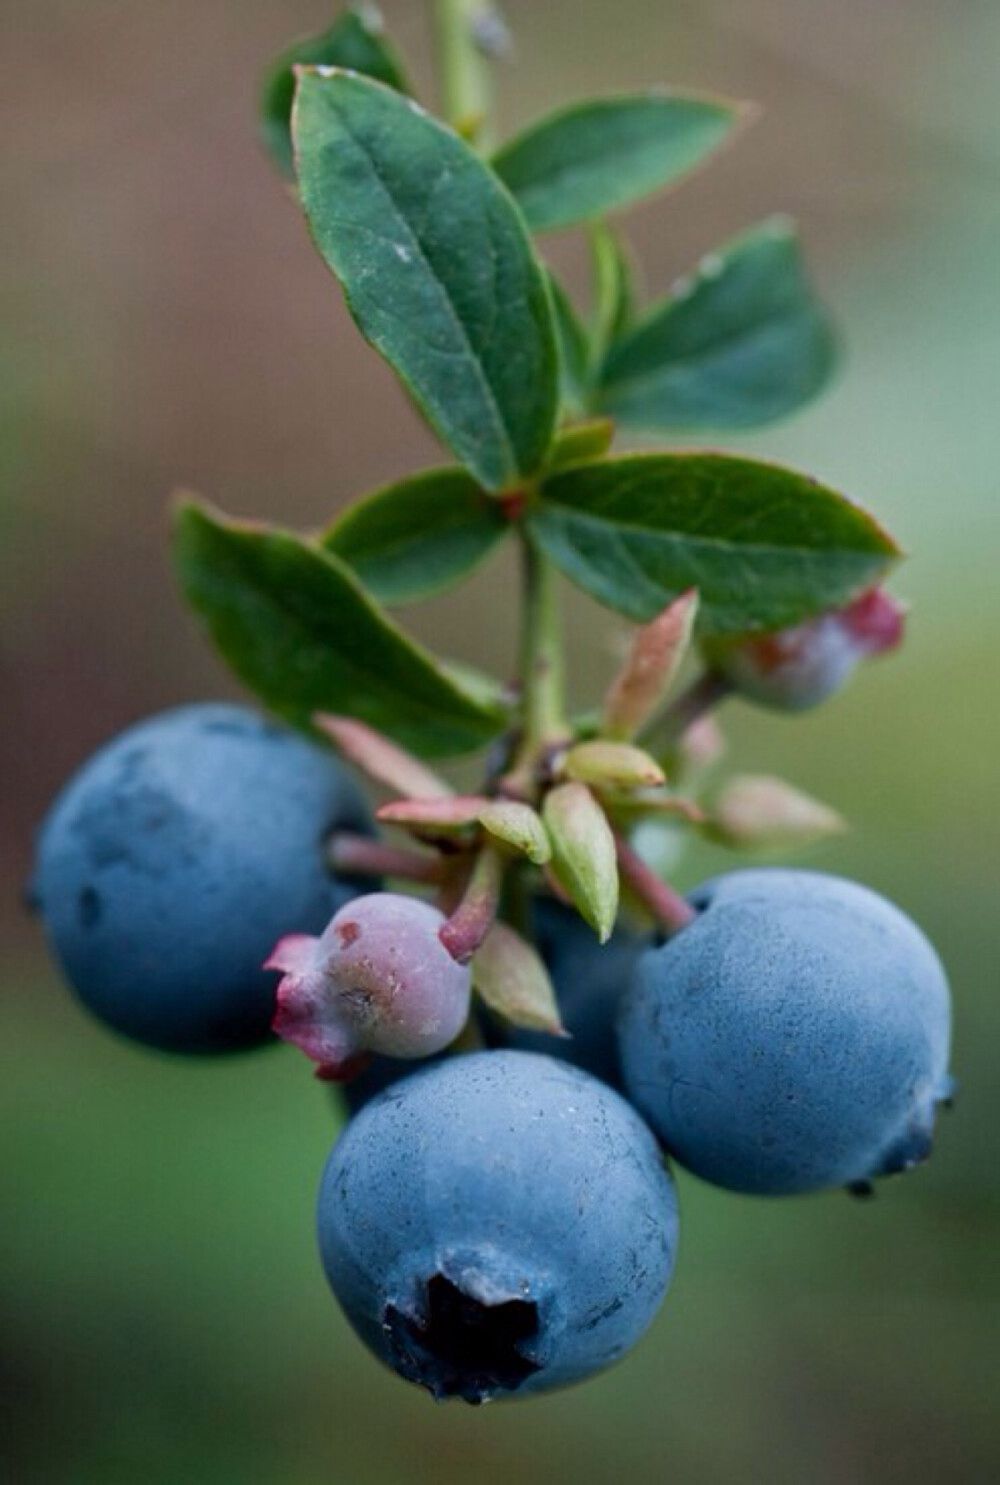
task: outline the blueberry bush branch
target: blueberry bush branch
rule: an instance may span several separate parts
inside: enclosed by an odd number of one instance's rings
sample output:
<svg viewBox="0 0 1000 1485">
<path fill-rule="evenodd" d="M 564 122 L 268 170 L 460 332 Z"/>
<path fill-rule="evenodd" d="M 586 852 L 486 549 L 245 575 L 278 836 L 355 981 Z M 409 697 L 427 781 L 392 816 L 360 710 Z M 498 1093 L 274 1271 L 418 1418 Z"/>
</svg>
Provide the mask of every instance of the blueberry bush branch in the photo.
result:
<svg viewBox="0 0 1000 1485">
<path fill-rule="evenodd" d="M 833 698 L 861 662 L 901 643 L 906 610 L 882 586 L 901 553 L 874 517 L 810 476 L 766 462 L 697 448 L 619 451 L 619 431 L 675 436 L 764 426 L 805 406 L 830 379 L 836 342 L 790 221 L 772 216 L 710 254 L 651 303 L 619 218 L 638 199 L 676 188 L 740 135 L 754 111 L 727 99 L 666 88 L 566 104 L 507 139 L 496 139 L 493 65 L 507 32 L 489 0 L 432 0 L 444 120 L 427 111 L 372 4 L 347 7 L 322 34 L 296 43 L 269 69 L 262 97 L 263 137 L 364 340 L 386 361 L 453 461 L 374 490 L 313 533 L 229 517 L 191 494 L 174 502 L 173 555 L 181 588 L 226 663 L 278 721 L 222 704 L 185 707 L 129 730 L 86 764 L 55 803 L 40 836 L 34 897 L 65 975 L 94 1015 L 138 1043 L 174 1052 L 217 1055 L 284 1039 L 343 1089 L 354 1120 L 330 1157 L 319 1213 L 327 1279 L 366 1344 L 408 1380 L 470 1402 L 577 1381 L 626 1351 L 647 1327 L 671 1280 L 678 1218 L 661 1150 L 720 1187 L 766 1195 L 862 1187 L 927 1158 L 938 1104 L 950 1102 L 948 986 L 934 951 L 906 916 L 864 887 L 814 872 L 750 868 L 725 873 L 684 896 L 654 856 L 650 835 L 753 853 L 784 852 L 843 830 L 838 812 L 770 773 L 714 775 L 726 748 L 715 712 L 724 700 L 792 715 Z M 456 587 L 509 542 L 518 547 L 522 578 L 515 604 L 498 589 L 492 615 L 519 628 L 518 675 L 497 679 L 419 645 L 393 611 Z M 592 709 L 569 713 L 560 586 L 570 584 L 633 628 L 621 664 Z M 590 303 L 579 307 L 545 259 L 545 235 L 556 228 L 585 231 L 593 259 Z M 481 759 L 480 784 L 458 793 L 446 765 L 463 755 Z"/>
</svg>

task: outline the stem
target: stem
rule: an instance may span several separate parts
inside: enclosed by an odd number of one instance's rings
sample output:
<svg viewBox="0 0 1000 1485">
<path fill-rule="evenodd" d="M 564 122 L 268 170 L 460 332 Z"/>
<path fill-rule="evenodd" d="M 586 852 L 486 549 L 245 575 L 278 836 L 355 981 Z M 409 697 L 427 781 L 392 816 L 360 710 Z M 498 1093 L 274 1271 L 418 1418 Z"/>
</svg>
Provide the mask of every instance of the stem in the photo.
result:
<svg viewBox="0 0 1000 1485">
<path fill-rule="evenodd" d="M 564 668 L 562 635 L 554 569 L 522 527 L 521 533 L 523 605 L 520 667 L 521 685 L 521 739 L 516 761 L 504 782 L 507 791 L 517 797 L 532 799 L 536 792 L 538 764 L 547 747 L 566 741 L 568 733 L 564 709 Z"/>
<path fill-rule="evenodd" d="M 679 741 L 690 727 L 732 694 L 734 687 L 725 677 L 712 670 L 706 670 L 659 715 L 641 735 L 642 742 L 656 751 L 668 750 Z"/>
<path fill-rule="evenodd" d="M 482 944 L 496 920 L 503 884 L 505 862 L 499 851 L 490 846 L 484 846 L 477 856 L 460 903 L 440 930 L 439 937 L 451 956 L 460 964 L 468 963 Z"/>
<path fill-rule="evenodd" d="M 697 916 L 696 910 L 648 865 L 620 834 L 616 834 L 615 841 L 619 869 L 623 880 L 631 891 L 669 933 L 673 934 L 688 926 Z"/>
<path fill-rule="evenodd" d="M 484 11 L 484 0 L 434 0 L 434 24 L 445 115 L 457 133 L 486 151 L 491 147 L 491 117 L 493 106 L 493 89 L 489 63 L 476 41 L 475 28 Z"/>
<path fill-rule="evenodd" d="M 523 743 L 533 751 L 565 738 L 563 645 L 554 569 L 527 534 L 522 535 L 524 608 L 521 659 Z"/>
<path fill-rule="evenodd" d="M 327 845 L 327 860 L 335 872 L 344 874 L 394 878 L 423 883 L 438 883 L 442 876 L 442 864 L 437 857 L 393 847 L 368 837 L 339 832 L 332 836 Z"/>
</svg>

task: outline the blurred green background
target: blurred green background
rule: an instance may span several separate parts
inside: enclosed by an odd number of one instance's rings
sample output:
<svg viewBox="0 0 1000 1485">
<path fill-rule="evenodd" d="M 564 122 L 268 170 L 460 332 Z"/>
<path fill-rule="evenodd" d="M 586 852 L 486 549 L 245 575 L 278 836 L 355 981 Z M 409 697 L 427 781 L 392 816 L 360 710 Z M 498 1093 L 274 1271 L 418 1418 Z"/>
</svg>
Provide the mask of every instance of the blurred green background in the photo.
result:
<svg viewBox="0 0 1000 1485">
<path fill-rule="evenodd" d="M 704 249 L 777 208 L 797 214 L 849 351 L 835 392 L 790 426 L 739 442 L 749 452 L 792 460 L 875 507 L 914 554 L 895 587 L 915 604 L 909 645 L 822 712 L 794 722 L 731 709 L 733 752 L 743 766 L 782 772 L 851 816 L 855 832 L 814 859 L 887 891 L 927 927 L 954 974 L 961 1097 L 930 1166 L 863 1205 L 838 1195 L 790 1203 L 732 1199 L 680 1176 L 684 1229 L 676 1284 L 650 1336 L 618 1370 L 580 1390 L 523 1405 L 442 1409 L 381 1371 L 351 1338 L 319 1275 L 311 1228 L 315 1183 L 335 1127 L 328 1102 L 292 1051 L 194 1067 L 144 1055 L 99 1033 L 66 997 L 18 903 L 35 823 L 59 782 L 99 741 L 148 711 L 232 689 L 176 599 L 164 555 L 164 499 L 172 485 L 193 485 L 235 512 L 318 525 L 351 496 L 439 456 L 384 369 L 360 344 L 289 200 L 256 147 L 256 78 L 276 47 L 329 19 L 325 0 L 5 0 L 0 9 L 6 230 L 0 250 L 2 412 L 2 880 L 0 1362 L 9 1479 L 49 1485 L 411 1485 L 639 1481 L 974 1482 L 1000 1479 L 1000 1158 L 998 914 L 997 474 L 1000 377 L 1000 129 L 995 108 L 1000 12 L 993 0 L 622 0 L 508 4 L 519 53 L 503 75 L 508 126 L 579 93 L 666 81 L 760 99 L 766 116 L 712 171 L 630 217 L 649 285 L 660 291 Z M 412 614 L 426 640 L 506 670 L 508 586 L 495 565 L 460 595 Z M 580 694 L 594 694 L 615 651 L 607 618 L 582 600 L 573 606 L 573 666 Z M 429 87 L 423 4 L 396 0 L 387 16 Z M 572 238 L 552 245 L 560 263 L 582 285 L 583 252 Z"/>
</svg>

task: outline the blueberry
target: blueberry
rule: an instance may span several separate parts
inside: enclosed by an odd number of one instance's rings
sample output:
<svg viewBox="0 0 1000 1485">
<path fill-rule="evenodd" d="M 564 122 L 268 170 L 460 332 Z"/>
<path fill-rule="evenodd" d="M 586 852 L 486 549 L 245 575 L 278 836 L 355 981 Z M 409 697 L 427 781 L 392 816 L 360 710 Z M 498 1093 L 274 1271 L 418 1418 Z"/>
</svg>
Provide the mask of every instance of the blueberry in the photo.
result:
<svg viewBox="0 0 1000 1485">
<path fill-rule="evenodd" d="M 564 1040 L 536 1032 L 512 1028 L 505 1036 L 506 1044 L 522 1050 L 545 1052 L 582 1068 L 618 1089 L 621 1081 L 615 1026 L 621 997 L 630 980 L 637 958 L 649 940 L 619 925 L 608 943 L 601 947 L 593 931 L 576 911 L 550 898 L 538 898 L 535 908 L 536 943 L 551 974 L 565 1028 L 571 1036 Z"/>
<path fill-rule="evenodd" d="M 842 609 L 831 611 L 792 628 L 765 634 L 706 640 L 704 647 L 709 664 L 743 697 L 771 709 L 795 712 L 812 708 L 842 689 L 862 661 L 894 649 L 902 642 L 906 609 L 882 589 L 871 589 Z"/>
<path fill-rule="evenodd" d="M 318 1214 L 320 1250 L 329 1283 L 362 1340 L 381 1360 L 440 1399 L 456 1395 L 473 1404 L 511 1393 L 535 1392 L 575 1382 L 619 1359 L 647 1329 L 669 1285 L 676 1247 L 677 1213 L 674 1189 L 650 1132 L 620 1095 L 576 1068 L 536 1054 L 501 1050 L 450 1058 L 398 1082 L 368 1104 L 350 1123 L 331 1153 L 321 1185 Z"/>
<path fill-rule="evenodd" d="M 439 936 L 446 919 L 438 909 L 414 897 L 379 891 L 359 897 L 339 910 L 321 937 L 294 935 L 281 940 L 266 967 L 287 971 L 278 989 L 274 1030 L 319 1064 L 318 1075 L 332 1080 L 351 1075 L 360 1056 L 373 1052 L 400 1059 L 421 1059 L 441 1051 L 455 1039 L 468 1019 L 472 972 L 452 958 Z"/>
<path fill-rule="evenodd" d="M 931 945 L 905 914 L 871 891 L 848 881 L 814 872 L 762 869 L 736 872 L 710 881 L 691 896 L 700 916 L 673 939 L 643 954 L 622 1006 L 619 1031 L 626 1092 L 680 1162 L 708 1181 L 742 1192 L 777 1195 L 863 1184 L 878 1176 L 911 1168 L 929 1155 L 937 1105 L 949 1096 L 950 999 L 944 972 Z"/>
<path fill-rule="evenodd" d="M 53 805 L 40 833 L 34 891 L 52 949 L 81 1000 L 101 1020 L 134 1039 L 166 1050 L 219 1053 L 269 1040 L 275 981 L 261 966 L 279 935 L 291 931 L 318 932 L 356 889 L 327 872 L 323 843 L 331 828 L 368 829 L 368 813 L 357 787 L 332 756 L 243 708 L 203 703 L 156 716 L 120 735 L 83 766 Z"/>
</svg>

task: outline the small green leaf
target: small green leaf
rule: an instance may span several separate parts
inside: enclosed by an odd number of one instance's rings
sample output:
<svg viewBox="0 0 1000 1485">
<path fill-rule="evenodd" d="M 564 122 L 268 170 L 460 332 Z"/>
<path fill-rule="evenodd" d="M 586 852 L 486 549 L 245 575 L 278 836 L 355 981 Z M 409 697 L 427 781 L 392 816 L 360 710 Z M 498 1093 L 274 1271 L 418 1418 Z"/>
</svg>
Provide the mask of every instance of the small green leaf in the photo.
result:
<svg viewBox="0 0 1000 1485">
<path fill-rule="evenodd" d="M 543 822 L 533 808 L 521 802 L 501 799 L 490 801 L 480 809 L 478 821 L 489 835 L 516 852 L 523 854 L 535 865 L 544 865 L 551 859 L 551 846 Z"/>
<path fill-rule="evenodd" d="M 317 247 L 343 287 L 349 308 L 363 334 L 394 368 L 438 433 L 483 486 L 494 491 L 514 487 L 542 466 L 552 440 L 558 409 L 558 352 L 549 288 L 519 212 L 491 171 L 467 144 L 400 94 L 351 72 L 300 70 L 293 125 L 301 199 Z"/>
<path fill-rule="evenodd" d="M 567 752 L 560 769 L 561 776 L 587 784 L 598 790 L 629 790 L 661 786 L 666 782 L 664 772 L 654 758 L 633 744 L 601 738 L 577 744 Z"/>
<path fill-rule="evenodd" d="M 602 369 L 595 404 L 627 426 L 648 431 L 759 426 L 791 413 L 815 397 L 829 378 L 836 358 L 832 328 L 807 279 L 795 227 L 784 219 L 773 219 L 703 260 L 694 274 L 611 348 Z"/>
<path fill-rule="evenodd" d="M 548 116 L 503 146 L 493 159 L 494 168 L 517 199 L 533 231 L 545 231 L 594 220 L 676 182 L 711 155 L 721 145 L 747 110 L 739 104 L 689 94 L 653 92 L 580 103 Z"/>
<path fill-rule="evenodd" d="M 543 817 L 552 847 L 552 865 L 556 878 L 584 918 L 594 929 L 602 943 L 607 941 L 613 930 L 618 908 L 619 883 L 615 840 L 605 812 L 589 789 L 581 783 L 571 782 L 559 785 L 547 794 L 543 806 Z"/>
<path fill-rule="evenodd" d="M 291 180 L 295 173 L 290 123 L 295 92 L 295 65 L 326 65 L 342 67 L 371 77 L 401 92 L 409 93 L 410 89 L 395 51 L 383 33 L 380 15 L 372 4 L 358 4 L 341 16 L 332 27 L 320 35 L 304 38 L 295 43 L 273 64 L 266 77 L 261 98 L 261 120 L 264 139 L 280 171 Z"/>
<path fill-rule="evenodd" d="M 382 806 L 377 812 L 379 822 L 411 830 L 418 835 L 450 835 L 459 834 L 478 826 L 480 811 L 490 801 L 484 796 L 457 795 L 447 792 L 435 797 L 424 795 L 397 800 Z"/>
<path fill-rule="evenodd" d="M 574 467 L 549 475 L 528 521 L 536 541 L 569 578 L 601 602 L 635 620 L 648 621 L 688 588 L 699 588 L 701 632 L 737 632 L 784 627 L 845 602 L 876 582 L 900 553 L 892 540 L 867 513 L 809 477 L 772 465 L 715 453 L 632 455 Z"/>
<path fill-rule="evenodd" d="M 566 410 L 573 415 L 585 413 L 590 398 L 592 382 L 592 353 L 590 337 L 566 291 L 553 274 L 549 273 L 549 283 L 556 327 L 559 359 L 561 400 Z"/>
<path fill-rule="evenodd" d="M 557 436 L 549 462 L 550 470 L 560 469 L 576 463 L 600 458 L 608 452 L 613 441 L 615 429 L 611 419 L 596 419 L 580 423 L 568 425 Z"/>
<path fill-rule="evenodd" d="M 513 1025 L 549 1033 L 554 1036 L 565 1036 L 554 989 L 547 969 L 536 949 L 507 924 L 498 921 L 492 928 L 472 960 L 472 975 L 475 989 L 487 1006 Z"/>
<path fill-rule="evenodd" d="M 316 711 L 355 716 L 423 757 L 447 756 L 473 750 L 489 742 L 503 728 L 503 714 L 487 709 L 458 685 L 429 653 L 405 636 L 370 599 L 351 572 L 337 557 L 291 533 L 254 524 L 231 521 L 196 502 L 186 499 L 177 510 L 174 538 L 177 569 L 188 600 L 207 625 L 218 648 L 235 672 L 271 709 L 299 726 L 308 726 Z"/>
<path fill-rule="evenodd" d="M 604 736 L 626 740 L 635 736 L 652 721 L 662 706 L 689 652 L 699 605 L 698 590 L 692 589 L 667 606 L 653 621 L 639 629 L 633 638 L 629 654 L 610 686 L 605 698 L 601 731 Z"/>
<path fill-rule="evenodd" d="M 359 769 L 373 782 L 406 798 L 437 799 L 453 794 L 450 786 L 424 764 L 379 732 L 354 718 L 317 712 L 312 719 L 314 727 L 330 740 L 346 760 Z"/>
<path fill-rule="evenodd" d="M 445 469 L 428 472 L 379 490 L 348 509 L 322 537 L 322 545 L 345 561 L 377 600 L 388 605 L 411 602 L 442 591 L 466 578 L 503 539 L 510 528 L 498 501 L 486 494 L 463 469 Z"/>
<path fill-rule="evenodd" d="M 615 231 L 604 222 L 593 224 L 590 234 L 593 267 L 594 299 L 592 318 L 592 350 L 593 366 L 596 371 L 613 341 L 627 332 L 633 320 L 636 304 L 635 269 L 624 243 Z"/>
</svg>

